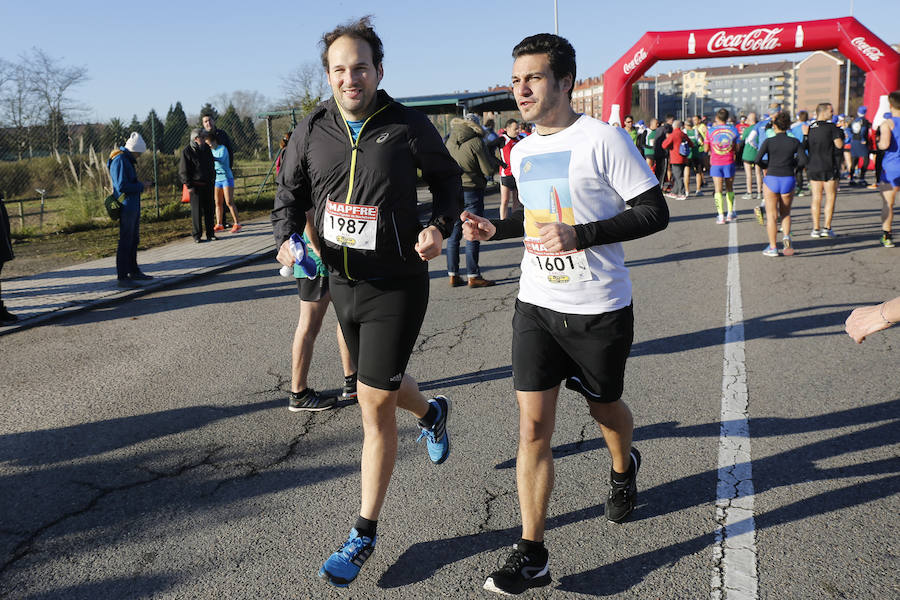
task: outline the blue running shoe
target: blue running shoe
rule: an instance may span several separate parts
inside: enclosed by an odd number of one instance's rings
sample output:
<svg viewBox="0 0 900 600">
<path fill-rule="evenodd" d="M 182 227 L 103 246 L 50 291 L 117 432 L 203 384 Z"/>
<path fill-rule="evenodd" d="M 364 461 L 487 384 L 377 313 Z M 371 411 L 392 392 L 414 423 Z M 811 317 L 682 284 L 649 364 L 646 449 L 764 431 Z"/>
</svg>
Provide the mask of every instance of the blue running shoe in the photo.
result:
<svg viewBox="0 0 900 600">
<path fill-rule="evenodd" d="M 429 457 L 434 464 L 442 464 L 447 458 L 450 451 L 449 433 L 445 430 L 450 410 L 450 400 L 444 396 L 439 395 L 431 399 L 429 403 L 435 406 L 439 414 L 430 428 L 424 426 L 419 422 L 422 431 L 416 441 L 418 442 L 425 437 Z"/>
<path fill-rule="evenodd" d="M 347 587 L 355 579 L 364 563 L 374 551 L 377 535 L 373 538 L 361 536 L 354 527 L 352 528 L 348 539 L 337 552 L 333 553 L 325 562 L 318 572 L 318 576 L 324 579 L 334 586 L 339 587 Z"/>
</svg>

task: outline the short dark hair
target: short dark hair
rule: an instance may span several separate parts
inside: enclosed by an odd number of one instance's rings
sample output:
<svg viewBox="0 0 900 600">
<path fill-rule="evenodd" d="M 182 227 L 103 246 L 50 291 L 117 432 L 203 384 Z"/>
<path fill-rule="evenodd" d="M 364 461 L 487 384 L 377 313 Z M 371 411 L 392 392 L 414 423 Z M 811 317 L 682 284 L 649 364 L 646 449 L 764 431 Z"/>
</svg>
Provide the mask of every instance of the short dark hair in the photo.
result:
<svg viewBox="0 0 900 600">
<path fill-rule="evenodd" d="M 380 66 L 384 57 L 384 51 L 382 42 L 371 25 L 372 15 L 367 15 L 355 21 L 349 21 L 324 34 L 319 43 L 321 50 L 321 59 L 323 67 L 328 71 L 328 50 L 335 41 L 341 37 L 346 36 L 367 42 L 371 49 L 373 64 L 376 68 Z"/>
<path fill-rule="evenodd" d="M 629 114 L 628 114 L 624 117 L 623 121 L 629 119 L 629 118 L 633 120 L 634 120 L 633 115 Z"/>
<path fill-rule="evenodd" d="M 568 96 L 571 100 L 576 76 L 576 56 L 574 48 L 566 39 L 556 35 L 547 33 L 542 33 L 527 37 L 517 44 L 512 51 L 512 57 L 516 59 L 524 55 L 543 54 L 547 55 L 550 67 L 556 79 L 560 80 L 567 75 L 571 75 L 572 85 L 568 91 Z"/>
<path fill-rule="evenodd" d="M 783 131 L 789 130 L 791 125 L 791 118 L 789 114 L 785 111 L 781 111 L 776 114 L 773 120 L 774 125 Z"/>
<path fill-rule="evenodd" d="M 518 124 L 518 122 L 516 119 L 512 118 L 511 118 L 507 120 L 504 126 L 506 128 L 508 128 L 511 124 L 515 123 Z"/>
<path fill-rule="evenodd" d="M 808 112 L 804 110 L 800 110 L 798 114 L 799 120 L 803 121 L 807 121 L 809 117 Z"/>
<path fill-rule="evenodd" d="M 721 122 L 726 123 L 730 115 L 729 111 L 724 108 L 720 108 L 716 113 L 716 118 L 720 120 Z"/>
<path fill-rule="evenodd" d="M 900 109 L 900 89 L 895 91 L 891 92 L 888 96 L 889 103 L 892 108 L 896 109 Z"/>
<path fill-rule="evenodd" d="M 675 115 L 670 113 L 667 113 L 665 116 L 664 120 L 666 121 L 673 120 L 675 119 Z"/>
<path fill-rule="evenodd" d="M 830 108 L 832 108 L 832 104 L 828 102 L 822 102 L 817 105 L 816 110 L 817 116 L 825 112 Z"/>
<path fill-rule="evenodd" d="M 201 120 L 205 117 L 208 117 L 215 121 L 217 117 L 217 111 L 212 107 L 203 107 L 200 114 Z"/>
</svg>

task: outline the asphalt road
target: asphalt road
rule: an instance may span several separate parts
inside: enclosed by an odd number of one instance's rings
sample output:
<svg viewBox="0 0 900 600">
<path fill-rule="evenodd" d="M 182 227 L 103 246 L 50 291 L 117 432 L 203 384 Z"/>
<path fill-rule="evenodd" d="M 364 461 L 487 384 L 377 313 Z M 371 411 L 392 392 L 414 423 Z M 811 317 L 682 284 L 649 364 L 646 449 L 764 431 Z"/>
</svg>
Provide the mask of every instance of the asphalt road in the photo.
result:
<svg viewBox="0 0 900 600">
<path fill-rule="evenodd" d="M 479 598 L 484 577 L 500 563 L 519 533 L 515 478 L 517 415 L 510 370 L 510 324 L 522 250 L 519 241 L 503 241 L 482 246 L 483 273 L 500 284 L 488 289 L 449 288 L 442 257 L 434 262 L 429 314 L 409 369 L 426 391 L 452 397 L 452 456 L 440 467 L 429 463 L 412 416 L 400 414 L 399 458 L 380 522 L 378 548 L 350 590 L 336 592 L 314 576 L 324 558 L 343 541 L 358 509 L 361 427 L 356 404 L 317 414 L 287 412 L 291 339 L 299 310 L 294 286 L 277 275 L 277 264 L 261 262 L 3 337 L 0 415 L 0 597 L 22 599 L 190 598 Z M 751 215 L 751 201 L 739 201 L 742 218 L 736 226 L 714 225 L 711 196 L 670 203 L 673 221 L 665 232 L 625 245 L 634 285 L 636 329 L 624 394 L 636 417 L 635 443 L 643 455 L 638 508 L 629 522 L 613 526 L 602 516 L 610 460 L 581 397 L 562 392 L 555 435 L 556 479 L 546 535 L 554 583 L 528 598 L 709 599 L 716 559 L 716 513 L 729 227 L 737 228 L 751 450 L 758 598 L 900 598 L 900 423 L 899 328 L 875 335 L 858 347 L 841 331 L 851 308 L 900 295 L 900 250 L 877 246 L 879 198 L 873 191 L 840 195 L 835 240 L 810 240 L 809 197 L 797 199 L 795 257 L 765 258 L 765 236 Z M 313 357 L 311 385 L 334 391 L 342 379 L 330 312 Z"/>
</svg>

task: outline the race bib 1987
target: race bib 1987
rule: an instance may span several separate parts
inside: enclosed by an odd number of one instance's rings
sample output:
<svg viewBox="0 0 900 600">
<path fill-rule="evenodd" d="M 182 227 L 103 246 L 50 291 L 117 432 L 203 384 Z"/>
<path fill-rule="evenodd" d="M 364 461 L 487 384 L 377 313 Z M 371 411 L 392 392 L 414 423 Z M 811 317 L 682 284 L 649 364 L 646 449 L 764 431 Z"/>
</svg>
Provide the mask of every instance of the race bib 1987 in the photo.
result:
<svg viewBox="0 0 900 600">
<path fill-rule="evenodd" d="M 585 252 L 577 250 L 556 253 L 548 251 L 543 245 L 538 238 L 526 237 L 524 241 L 526 256 L 524 263 L 524 270 L 527 276 L 555 284 L 566 284 L 592 280 Z"/>
<path fill-rule="evenodd" d="M 374 250 L 376 246 L 376 234 L 378 214 L 379 210 L 377 206 L 360 205 L 334 202 L 327 200 L 323 226 L 323 236 L 331 242 L 348 248 L 364 250 Z"/>
</svg>

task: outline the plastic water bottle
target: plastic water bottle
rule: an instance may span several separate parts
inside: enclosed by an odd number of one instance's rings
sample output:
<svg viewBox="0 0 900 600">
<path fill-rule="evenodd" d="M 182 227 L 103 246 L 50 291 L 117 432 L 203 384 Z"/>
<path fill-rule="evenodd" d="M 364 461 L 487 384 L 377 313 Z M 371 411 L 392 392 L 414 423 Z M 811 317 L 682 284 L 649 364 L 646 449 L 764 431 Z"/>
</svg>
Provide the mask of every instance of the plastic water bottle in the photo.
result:
<svg viewBox="0 0 900 600">
<path fill-rule="evenodd" d="M 299 234 L 293 233 L 289 240 L 289 247 L 297 265 L 307 278 L 313 279 L 318 276 L 318 270 L 315 261 L 309 254 L 305 242 Z M 282 266 L 279 272 L 282 277 L 291 277 L 294 273 L 294 268 L 287 266 Z"/>
</svg>

